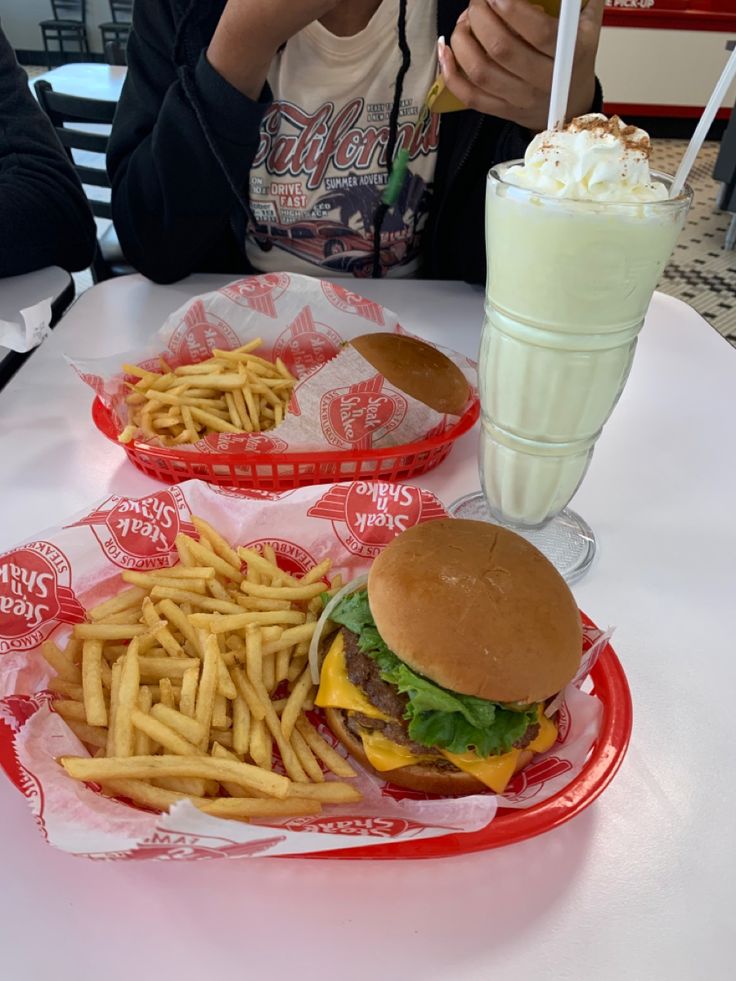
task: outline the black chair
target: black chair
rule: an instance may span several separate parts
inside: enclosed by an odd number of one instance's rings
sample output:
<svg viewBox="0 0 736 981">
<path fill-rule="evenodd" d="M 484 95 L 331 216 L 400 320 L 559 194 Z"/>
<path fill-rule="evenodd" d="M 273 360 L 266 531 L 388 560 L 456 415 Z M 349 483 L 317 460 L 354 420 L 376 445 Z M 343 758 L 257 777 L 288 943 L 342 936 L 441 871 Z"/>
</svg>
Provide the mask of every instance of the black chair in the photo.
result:
<svg viewBox="0 0 736 981">
<path fill-rule="evenodd" d="M 52 62 L 52 55 L 57 53 L 50 50 L 50 43 L 58 44 L 59 61 L 64 61 L 65 49 L 65 42 L 75 44 L 81 53 L 89 55 L 89 47 L 86 29 L 86 9 L 85 0 L 51 0 L 53 18 L 44 20 L 39 23 L 41 29 L 44 48 L 46 55 L 46 63 L 49 68 L 53 67 Z"/>
<path fill-rule="evenodd" d="M 109 0 L 112 21 L 98 24 L 102 36 L 103 48 L 111 41 L 120 41 L 124 46 L 127 41 L 131 28 L 133 5 L 133 0 Z"/>
<path fill-rule="evenodd" d="M 105 165 L 105 155 L 109 138 L 109 133 L 116 107 L 114 102 L 86 98 L 55 92 L 47 81 L 39 80 L 34 85 L 39 104 L 51 121 L 83 185 L 93 214 L 99 218 L 112 219 L 111 201 L 90 195 L 87 187 L 111 188 Z M 112 223 L 107 231 L 99 238 L 96 256 L 92 266 L 92 275 L 95 282 L 130 273 L 135 271 L 126 263 Z M 99 157 L 80 162 L 74 159 L 74 151 L 102 155 L 99 166 L 95 166 Z M 73 124 L 81 124 L 88 128 L 75 128 Z M 94 125 L 97 131 L 90 131 L 90 125 Z"/>
<path fill-rule="evenodd" d="M 105 60 L 108 65 L 113 66 L 127 66 L 126 47 L 119 41 L 115 40 L 106 42 L 104 47 L 105 53 Z"/>
<path fill-rule="evenodd" d="M 724 246 L 726 250 L 732 250 L 736 245 L 736 107 L 735 105 L 721 140 L 718 156 L 714 167 L 713 176 L 715 180 L 720 181 L 721 185 L 717 201 L 717 207 L 721 210 L 732 213 L 733 217 L 726 235 Z"/>
</svg>

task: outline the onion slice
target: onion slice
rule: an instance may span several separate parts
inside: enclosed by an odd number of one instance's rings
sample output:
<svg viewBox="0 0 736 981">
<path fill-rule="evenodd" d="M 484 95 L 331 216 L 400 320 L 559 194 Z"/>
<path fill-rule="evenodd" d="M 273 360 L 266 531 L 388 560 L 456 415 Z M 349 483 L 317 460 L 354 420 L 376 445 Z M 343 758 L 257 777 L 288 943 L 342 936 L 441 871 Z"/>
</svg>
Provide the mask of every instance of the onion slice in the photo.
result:
<svg viewBox="0 0 736 981">
<path fill-rule="evenodd" d="M 368 573 L 358 577 L 342 587 L 338 591 L 329 601 L 321 614 L 310 642 L 309 653 L 309 662 L 313 684 L 318 685 L 320 680 L 319 645 L 326 621 L 329 619 L 329 615 L 345 596 L 357 591 L 368 582 Z"/>
<path fill-rule="evenodd" d="M 558 711 L 564 700 L 565 694 L 565 689 L 562 689 L 554 698 L 545 709 L 544 714 L 547 718 L 552 718 L 557 711 Z"/>
</svg>

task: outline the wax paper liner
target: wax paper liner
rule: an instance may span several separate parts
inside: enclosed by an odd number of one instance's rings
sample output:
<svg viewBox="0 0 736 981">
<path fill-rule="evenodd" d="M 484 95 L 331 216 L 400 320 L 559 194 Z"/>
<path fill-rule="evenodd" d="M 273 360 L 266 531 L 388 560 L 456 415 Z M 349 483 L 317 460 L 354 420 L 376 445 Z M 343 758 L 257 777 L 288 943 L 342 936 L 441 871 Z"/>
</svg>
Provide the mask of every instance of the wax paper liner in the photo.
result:
<svg viewBox="0 0 736 981">
<path fill-rule="evenodd" d="M 361 770 L 355 782 L 365 797 L 358 805 L 325 806 L 321 816 L 248 824 L 205 816 L 186 801 L 175 806 L 161 816 L 99 795 L 94 788 L 72 781 L 54 760 L 64 754 L 87 755 L 82 745 L 49 706 L 53 697 L 45 688 L 52 673 L 38 650 L 48 636 L 61 643 L 88 609 L 121 589 L 121 570 L 163 567 L 176 563 L 175 538 L 180 531 L 196 534 L 189 520 L 193 512 L 210 521 L 232 542 L 256 547 L 271 543 L 285 569 L 296 576 L 329 554 L 346 581 L 366 571 L 373 557 L 402 529 L 447 515 L 444 506 L 433 494 L 415 487 L 374 482 L 327 485 L 273 495 L 263 492 L 240 495 L 193 480 L 139 499 L 111 496 L 64 524 L 0 556 L 0 762 L 29 801 L 37 823 L 47 840 L 64 851 L 96 858 L 190 858 L 257 855 L 295 855 L 478 830 L 490 823 L 498 807 L 527 807 L 560 792 L 579 772 L 599 732 L 601 704 L 579 688 L 608 637 L 600 631 L 586 628 L 581 672 L 567 691 L 559 712 L 559 743 L 513 779 L 503 799 L 489 793 L 445 800 L 400 790 Z M 322 726 L 323 734 L 335 744 L 332 734 Z"/>
<path fill-rule="evenodd" d="M 120 430 L 129 422 L 122 364 L 131 363 L 160 372 L 159 354 L 173 367 L 209 358 L 213 349 L 233 349 L 259 336 L 264 341 L 257 354 L 272 360 L 279 356 L 298 380 L 283 424 L 262 434 L 213 433 L 194 444 L 177 447 L 184 452 L 248 452 L 277 453 L 291 451 L 362 450 L 402 445 L 442 433 L 455 417 L 442 415 L 393 386 L 354 349 L 343 345 L 350 339 L 366 333 L 384 332 L 405 333 L 395 313 L 334 283 L 294 274 L 276 273 L 248 277 L 188 301 L 169 317 L 147 347 L 92 361 L 70 359 L 78 374 L 113 412 Z M 463 372 L 471 387 L 466 410 L 477 397 L 476 365 L 458 352 L 440 348 Z M 159 440 L 138 435 L 137 441 L 158 444 Z"/>
<path fill-rule="evenodd" d="M 0 320 L 0 346 L 4 346 L 17 353 L 27 353 L 41 344 L 50 333 L 50 325 L 52 317 L 51 298 L 47 298 L 19 311 L 18 318 L 14 321 Z"/>
</svg>

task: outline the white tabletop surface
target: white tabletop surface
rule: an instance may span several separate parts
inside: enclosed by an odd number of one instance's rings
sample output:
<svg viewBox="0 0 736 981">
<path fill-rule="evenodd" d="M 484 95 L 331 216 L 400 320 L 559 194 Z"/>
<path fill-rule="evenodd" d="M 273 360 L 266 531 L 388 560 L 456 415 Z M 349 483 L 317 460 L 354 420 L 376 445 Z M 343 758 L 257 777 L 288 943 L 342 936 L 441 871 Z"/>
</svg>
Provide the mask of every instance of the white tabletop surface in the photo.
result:
<svg viewBox="0 0 736 981">
<path fill-rule="evenodd" d="M 733 735 L 736 539 L 733 492 L 736 475 L 736 352 L 693 311 L 673 298 L 655 296 L 626 391 L 600 441 L 589 473 L 574 503 L 599 535 L 600 553 L 589 575 L 573 588 L 579 603 L 599 624 L 616 624 L 615 645 L 629 677 L 636 711 L 631 750 L 617 778 L 595 805 L 563 827 L 536 839 L 493 852 L 422 862 L 256 860 L 185 863 L 95 863 L 61 854 L 43 843 L 20 795 L 0 778 L 0 941 L 3 977 L 27 981 L 51 974 L 64 981 L 228 978 L 325 979 L 421 978 L 425 981 L 546 978 L 568 981 L 684 981 L 732 978 L 736 897 L 736 779 L 730 754 Z M 62 351 L 97 355 L 127 348 L 145 337 L 185 298 L 225 280 L 200 276 L 170 287 L 155 286 L 138 277 L 106 282 L 81 296 L 49 340 L 0 394 L 0 548 L 7 547 L 110 493 L 141 494 L 155 487 L 91 426 L 89 391 L 62 362 Z M 482 293 L 458 284 L 366 281 L 359 288 L 399 312 L 405 327 L 472 355 L 477 350 Z M 420 481 L 449 501 L 477 487 L 474 437 L 471 433 L 440 468 Z"/>
<path fill-rule="evenodd" d="M 65 94 L 114 102 L 118 102 L 127 71 L 125 66 L 113 66 L 97 63 L 67 63 L 30 79 L 30 86 L 40 80 L 48 81 L 54 90 Z"/>
<path fill-rule="evenodd" d="M 0 278 L 0 319 L 20 323 L 20 311 L 46 298 L 51 298 L 52 302 L 66 290 L 72 280 L 68 272 L 57 266 L 51 266 L 19 276 Z M 0 345 L 0 360 L 9 350 Z"/>
</svg>

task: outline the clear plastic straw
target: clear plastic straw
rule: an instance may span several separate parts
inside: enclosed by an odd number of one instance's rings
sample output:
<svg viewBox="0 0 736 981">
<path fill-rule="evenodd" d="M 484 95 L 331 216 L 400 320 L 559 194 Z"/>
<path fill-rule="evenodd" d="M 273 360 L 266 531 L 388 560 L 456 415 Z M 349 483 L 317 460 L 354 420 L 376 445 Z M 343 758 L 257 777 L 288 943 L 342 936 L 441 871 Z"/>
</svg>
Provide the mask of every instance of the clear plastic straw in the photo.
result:
<svg viewBox="0 0 736 981">
<path fill-rule="evenodd" d="M 736 49 L 734 49 L 706 106 L 677 171 L 670 189 L 670 198 L 676 198 L 681 193 L 693 165 L 717 112 L 721 105 L 728 89 L 736 76 Z"/>
<path fill-rule="evenodd" d="M 547 128 L 551 130 L 563 125 L 565 121 L 581 5 L 580 0 L 562 0 L 557 37 L 548 122 Z"/>
</svg>

